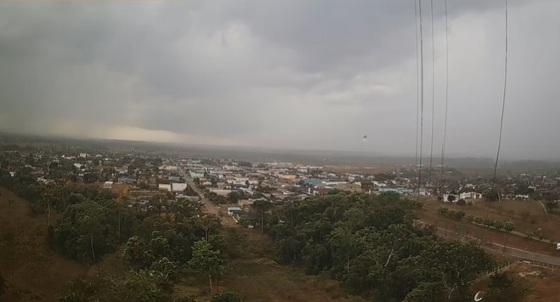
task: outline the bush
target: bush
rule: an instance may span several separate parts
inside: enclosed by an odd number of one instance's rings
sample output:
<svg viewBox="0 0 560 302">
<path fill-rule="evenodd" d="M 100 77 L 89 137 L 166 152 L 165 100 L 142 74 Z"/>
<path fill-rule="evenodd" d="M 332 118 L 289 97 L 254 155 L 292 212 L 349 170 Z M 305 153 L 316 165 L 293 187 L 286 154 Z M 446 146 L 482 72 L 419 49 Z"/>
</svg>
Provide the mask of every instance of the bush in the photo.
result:
<svg viewBox="0 0 560 302">
<path fill-rule="evenodd" d="M 448 218 L 459 221 L 463 219 L 465 215 L 465 212 L 452 210 L 445 208 L 440 208 L 438 211 L 440 215 L 441 215 Z"/>
<path fill-rule="evenodd" d="M 196 299 L 194 297 L 190 296 L 188 296 L 184 297 L 176 298 L 172 301 L 177 302 L 196 302 Z"/>
<path fill-rule="evenodd" d="M 514 226 L 513 222 L 509 221 L 508 221 L 504 223 L 504 229 L 505 231 L 510 232 L 514 230 Z"/>
<path fill-rule="evenodd" d="M 489 219 L 477 217 L 473 217 L 467 216 L 467 220 L 474 223 L 483 225 L 489 227 L 508 232 L 510 232 L 514 230 L 514 223 L 510 221 L 500 221 Z"/>
<path fill-rule="evenodd" d="M 237 294 L 229 292 L 223 292 L 225 293 L 220 293 L 213 296 L 211 301 L 214 302 L 242 302 L 242 300 Z"/>
</svg>

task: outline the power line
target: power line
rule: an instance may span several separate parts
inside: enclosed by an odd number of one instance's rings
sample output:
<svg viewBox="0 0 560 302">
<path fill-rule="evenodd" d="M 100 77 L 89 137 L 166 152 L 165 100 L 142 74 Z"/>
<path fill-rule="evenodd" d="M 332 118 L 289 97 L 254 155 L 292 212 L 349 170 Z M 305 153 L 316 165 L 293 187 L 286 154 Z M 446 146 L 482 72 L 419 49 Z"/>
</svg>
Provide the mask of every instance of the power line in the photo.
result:
<svg viewBox="0 0 560 302">
<path fill-rule="evenodd" d="M 435 48 L 434 25 L 434 17 L 433 0 L 430 0 L 431 20 L 431 35 L 432 57 L 432 108 L 431 117 L 430 152 L 429 162 L 428 177 L 428 183 L 431 183 L 432 174 L 433 158 L 434 137 L 435 115 L 435 82 L 436 53 Z"/>
<path fill-rule="evenodd" d="M 418 1 L 414 0 L 415 28 L 415 42 L 416 64 L 416 131 L 415 136 L 416 134 L 415 157 L 415 166 L 417 169 L 419 158 L 419 114 L 420 100 L 419 91 L 420 87 L 419 80 L 419 56 L 418 45 L 419 41 L 418 34 L 418 11 L 417 2 Z"/>
<path fill-rule="evenodd" d="M 443 135 L 441 151 L 440 174 L 440 192 L 443 188 L 444 182 L 443 177 L 444 173 L 445 155 L 445 151 L 447 139 L 447 133 L 448 111 L 448 102 L 449 70 L 449 56 L 448 33 L 448 0 L 444 0 L 445 20 L 445 35 L 444 33 L 445 41 L 445 59 L 446 57 L 445 66 L 445 85 L 444 116 Z"/>
<path fill-rule="evenodd" d="M 418 181 L 418 196 L 420 196 L 420 188 L 422 180 L 422 173 L 423 151 L 423 132 L 424 98 L 424 85 L 423 50 L 423 32 L 422 9 L 422 0 L 418 0 L 419 14 L 419 23 L 420 45 L 420 128 L 419 151 L 419 158 Z"/>
<path fill-rule="evenodd" d="M 508 0 L 505 0 L 505 49 L 504 79 L 503 94 L 501 112 L 499 133 L 498 142 L 497 152 L 494 167 L 493 179 L 494 187 L 496 186 L 497 174 L 497 170 L 498 166 L 501 147 L 503 127 L 505 108 L 507 87 L 508 59 Z"/>
</svg>

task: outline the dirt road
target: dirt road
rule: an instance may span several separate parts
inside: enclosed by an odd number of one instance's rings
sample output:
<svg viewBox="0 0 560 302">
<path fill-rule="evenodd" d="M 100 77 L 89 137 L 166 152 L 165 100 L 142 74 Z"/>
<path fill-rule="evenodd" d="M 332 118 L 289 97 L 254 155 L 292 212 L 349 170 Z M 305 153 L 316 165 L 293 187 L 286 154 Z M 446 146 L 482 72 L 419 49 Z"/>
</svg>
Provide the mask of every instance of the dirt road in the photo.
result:
<svg viewBox="0 0 560 302">
<path fill-rule="evenodd" d="M 560 257 L 556 257 L 526 250 L 504 245 L 499 243 L 483 241 L 479 238 L 470 235 L 462 234 L 438 226 L 436 231 L 438 235 L 444 238 L 455 240 L 472 240 L 480 242 L 482 248 L 491 253 L 495 254 L 508 256 L 537 263 L 556 267 L 560 267 Z"/>
</svg>

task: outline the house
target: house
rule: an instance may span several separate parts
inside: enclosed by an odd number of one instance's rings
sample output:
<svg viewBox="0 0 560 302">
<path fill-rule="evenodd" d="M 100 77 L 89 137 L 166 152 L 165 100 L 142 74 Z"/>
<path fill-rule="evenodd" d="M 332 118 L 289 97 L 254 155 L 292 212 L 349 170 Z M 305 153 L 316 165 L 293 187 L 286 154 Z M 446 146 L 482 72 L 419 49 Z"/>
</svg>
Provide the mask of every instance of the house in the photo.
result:
<svg viewBox="0 0 560 302">
<path fill-rule="evenodd" d="M 185 183 L 175 183 L 175 182 L 171 184 L 171 191 L 176 193 L 185 191 L 187 187 L 187 184 Z"/>
<path fill-rule="evenodd" d="M 296 175 L 280 174 L 282 175 L 278 175 L 279 180 L 282 181 L 290 183 L 292 183 L 296 181 L 297 177 Z"/>
<path fill-rule="evenodd" d="M 197 179 L 195 178 L 201 179 L 205 177 L 204 173 L 197 172 L 191 171 L 189 171 L 190 177 L 193 179 Z"/>
<path fill-rule="evenodd" d="M 478 199 L 482 199 L 482 194 L 477 192 L 465 192 L 459 194 L 459 199 L 469 200 L 470 199 L 474 200 Z"/>
<path fill-rule="evenodd" d="M 238 223 L 240 218 L 241 208 L 239 207 L 228 207 L 227 210 L 228 215 L 232 217 L 235 222 Z"/>
<path fill-rule="evenodd" d="M 159 184 L 158 187 L 159 190 L 162 191 L 169 191 L 167 192 L 171 191 L 171 185 L 169 184 Z"/>
<path fill-rule="evenodd" d="M 110 189 L 108 190 L 112 189 L 113 183 L 113 181 L 106 181 L 105 183 L 104 181 L 103 188 L 104 189 Z"/>
<path fill-rule="evenodd" d="M 527 200 L 529 199 L 529 195 L 527 194 L 517 194 L 516 196 L 515 194 L 515 199 L 520 200 Z"/>
<path fill-rule="evenodd" d="M 232 190 L 222 189 L 210 189 L 210 191 L 218 195 L 226 197 L 228 194 L 232 192 Z"/>
<path fill-rule="evenodd" d="M 413 193 L 413 190 L 411 189 L 400 187 L 382 187 L 377 190 L 381 193 L 390 193 L 388 192 L 396 193 L 404 195 L 411 194 Z"/>
<path fill-rule="evenodd" d="M 233 206 L 235 207 L 228 207 L 227 210 L 228 215 L 232 216 L 235 212 L 241 212 L 241 208 L 239 207 Z"/>
</svg>

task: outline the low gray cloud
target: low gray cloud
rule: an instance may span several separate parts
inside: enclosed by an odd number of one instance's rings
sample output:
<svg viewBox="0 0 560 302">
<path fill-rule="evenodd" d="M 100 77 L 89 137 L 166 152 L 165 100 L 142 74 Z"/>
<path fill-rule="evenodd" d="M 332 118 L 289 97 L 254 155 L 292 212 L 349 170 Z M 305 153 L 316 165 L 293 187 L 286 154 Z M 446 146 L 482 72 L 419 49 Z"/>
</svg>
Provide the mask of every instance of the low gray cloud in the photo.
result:
<svg viewBox="0 0 560 302">
<path fill-rule="evenodd" d="M 351 150 L 402 155 L 414 154 L 416 121 L 416 69 L 414 1 L 381 0 L 377 1 L 223 1 L 156 2 L 7 2 L 0 5 L 0 131 L 171 141 L 186 143 L 241 145 L 278 148 Z M 492 156 L 495 151 L 503 81 L 504 33 L 504 1 L 449 1 L 449 154 L 458 155 Z M 555 1 L 532 1 L 510 0 L 510 72 L 504 136 L 504 156 L 512 158 L 558 158 L 560 145 L 553 132 L 560 126 L 557 116 L 560 110 L 557 64 L 560 21 L 556 17 L 560 4 Z M 439 151 L 442 134 L 444 75 L 443 0 L 434 0 L 436 59 L 436 82 L 435 149 Z M 426 128 L 424 140 L 429 143 L 432 92 L 431 23 L 429 1 L 423 1 L 425 40 Z M 361 142 L 362 134 L 368 134 L 368 142 Z"/>
</svg>

